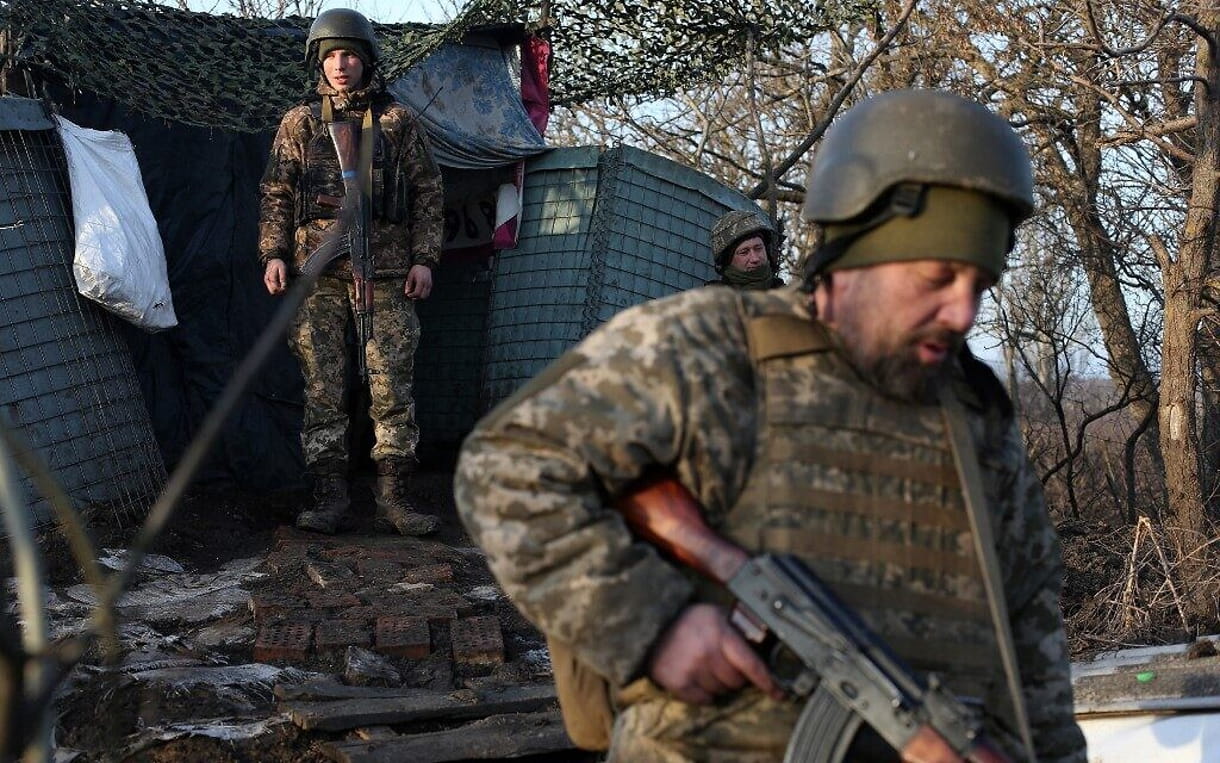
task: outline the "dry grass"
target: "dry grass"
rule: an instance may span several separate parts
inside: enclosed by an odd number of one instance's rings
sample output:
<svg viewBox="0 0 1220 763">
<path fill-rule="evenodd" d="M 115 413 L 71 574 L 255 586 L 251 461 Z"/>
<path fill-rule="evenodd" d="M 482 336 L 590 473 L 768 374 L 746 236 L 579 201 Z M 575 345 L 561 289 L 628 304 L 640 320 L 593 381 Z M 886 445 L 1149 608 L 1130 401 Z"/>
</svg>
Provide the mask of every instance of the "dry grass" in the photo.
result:
<svg viewBox="0 0 1220 763">
<path fill-rule="evenodd" d="M 1073 659 L 1086 659 L 1101 651 L 1138 646 L 1181 642 L 1217 630 L 1215 601 L 1220 590 L 1220 563 L 1205 567 L 1216 572 L 1202 581 L 1185 582 L 1182 560 L 1178 559 L 1163 527 L 1142 516 L 1135 525 L 1115 528 L 1101 523 L 1089 525 L 1077 523 L 1061 526 L 1066 574 L 1062 601 Z M 1212 603 L 1210 621 L 1192 621 L 1185 595 L 1188 584 L 1192 594 L 1201 588 Z M 1192 550 L 1190 556 L 1214 561 L 1216 555 L 1215 539 Z"/>
</svg>

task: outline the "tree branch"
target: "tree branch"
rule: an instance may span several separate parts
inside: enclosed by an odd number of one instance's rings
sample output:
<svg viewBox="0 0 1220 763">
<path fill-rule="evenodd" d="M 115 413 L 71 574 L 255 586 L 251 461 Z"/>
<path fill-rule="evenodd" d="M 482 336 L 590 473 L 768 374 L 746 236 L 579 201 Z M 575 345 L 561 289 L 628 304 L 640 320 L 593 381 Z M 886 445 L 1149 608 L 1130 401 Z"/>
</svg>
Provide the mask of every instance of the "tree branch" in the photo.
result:
<svg viewBox="0 0 1220 763">
<path fill-rule="evenodd" d="M 778 180 L 789 171 L 824 133 L 855 86 L 874 62 L 889 46 L 905 26 L 907 21 L 917 5 L 918 0 L 907 1 L 894 25 L 852 72 L 843 87 L 834 97 L 828 106 L 826 115 L 789 155 L 777 165 L 771 175 L 773 179 Z M 753 199 L 758 199 L 768 186 L 766 181 L 754 186 L 746 195 Z"/>
</svg>

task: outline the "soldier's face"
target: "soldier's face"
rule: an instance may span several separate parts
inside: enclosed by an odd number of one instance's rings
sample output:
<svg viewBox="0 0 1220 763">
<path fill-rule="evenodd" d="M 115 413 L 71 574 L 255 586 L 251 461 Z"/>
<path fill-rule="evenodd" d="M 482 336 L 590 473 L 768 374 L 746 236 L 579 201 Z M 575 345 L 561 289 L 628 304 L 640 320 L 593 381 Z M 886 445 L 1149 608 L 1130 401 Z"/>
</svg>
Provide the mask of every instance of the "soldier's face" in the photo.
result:
<svg viewBox="0 0 1220 763">
<path fill-rule="evenodd" d="M 358 87 L 363 80 L 364 66 L 363 62 L 355 52 L 343 49 L 336 49 L 329 52 L 322 61 L 323 72 L 328 82 L 336 91 L 346 92 Z"/>
<path fill-rule="evenodd" d="M 942 378 L 947 359 L 956 353 L 975 320 L 982 294 L 994 284 L 991 275 L 974 265 L 937 259 L 882 264 L 833 272 L 829 286 L 819 289 L 818 300 L 819 315 L 841 334 L 854 365 L 886 394 L 903 399 L 930 403 Z"/>
<path fill-rule="evenodd" d="M 763 238 L 758 235 L 740 242 L 734 250 L 730 265 L 742 271 L 749 271 L 760 267 L 766 259 L 766 247 Z"/>
</svg>

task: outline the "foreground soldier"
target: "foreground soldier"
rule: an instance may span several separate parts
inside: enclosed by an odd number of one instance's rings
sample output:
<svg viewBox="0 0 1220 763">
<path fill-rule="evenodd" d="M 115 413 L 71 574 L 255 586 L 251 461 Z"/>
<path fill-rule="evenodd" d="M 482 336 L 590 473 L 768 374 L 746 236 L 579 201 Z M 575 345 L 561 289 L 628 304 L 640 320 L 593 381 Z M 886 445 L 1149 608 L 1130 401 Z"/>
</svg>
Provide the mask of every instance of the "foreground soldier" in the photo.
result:
<svg viewBox="0 0 1220 763">
<path fill-rule="evenodd" d="M 410 535 L 426 534 L 438 528 L 438 518 L 417 512 L 407 500 L 408 481 L 414 468 L 419 436 L 412 393 L 413 365 L 420 329 L 413 302 L 430 296 L 433 269 L 440 257 L 443 201 L 441 179 L 423 131 L 405 108 L 394 102 L 376 73 L 378 49 L 372 26 L 363 15 L 348 9 L 331 9 L 317 16 L 306 43 L 307 65 L 320 71 L 317 100 L 292 108 L 282 119 L 261 186 L 260 253 L 266 287 L 273 296 L 285 292 L 290 269 L 298 272 L 308 255 L 319 247 L 337 218 L 344 193 L 337 153 L 326 127 L 328 121 L 353 120 L 360 125 L 369 109 L 373 115 L 360 134 L 373 134 L 372 187 L 366 189 L 373 211 L 368 243 L 374 267 L 372 332 L 366 348 L 369 369 L 368 382 L 376 442 L 371 453 L 377 468 L 376 506 L 378 528 Z M 306 464 L 314 480 L 314 504 L 298 516 L 297 527 L 324 533 L 336 533 L 348 515 L 348 422 L 346 382 L 350 365 L 346 337 L 355 299 L 350 258 L 344 255 L 324 273 L 300 310 L 289 340 L 305 380 L 305 412 L 301 438 Z"/>
<path fill-rule="evenodd" d="M 784 286 L 783 281 L 775 274 L 776 264 L 775 254 L 776 238 L 774 227 L 766 217 L 755 211 L 731 210 L 717 219 L 710 233 L 710 245 L 714 268 L 721 278 L 707 284 L 719 284 L 747 290 L 759 290 Z"/>
<path fill-rule="evenodd" d="M 1021 737 L 1032 740 L 1039 761 L 1085 761 L 1084 740 L 1074 720 L 1066 642 L 1058 601 L 1062 572 L 1058 543 L 1003 387 L 963 346 L 983 294 L 1000 276 L 1016 227 L 1033 209 L 1029 156 L 1008 125 L 977 104 L 937 91 L 897 91 L 872 98 L 845 114 L 824 140 L 812 169 L 804 214 L 824 226 L 827 243 L 810 257 L 803 284 L 763 293 L 701 288 L 622 312 L 482 421 L 463 446 L 455 486 L 460 513 L 509 596 L 551 639 L 610 682 L 617 711 L 609 752 L 611 761 L 781 761 L 801 706 L 782 696 L 764 664 L 726 619 L 725 596 L 632 537 L 609 504 L 652 471 L 672 473 L 697 496 L 713 529 L 747 549 L 799 555 L 915 667 L 938 672 L 954 692 L 981 700 L 986 731 L 1014 761 L 1028 759 Z M 975 551 L 938 394 L 961 401 L 981 465 L 982 503 L 994 527 L 995 549 L 1008 615 L 1001 633 L 990 620 L 982 563 Z M 1029 729 L 1024 733 L 1001 664 L 1002 640 L 1013 647 Z M 847 760 L 887 760 L 862 731 Z"/>
</svg>

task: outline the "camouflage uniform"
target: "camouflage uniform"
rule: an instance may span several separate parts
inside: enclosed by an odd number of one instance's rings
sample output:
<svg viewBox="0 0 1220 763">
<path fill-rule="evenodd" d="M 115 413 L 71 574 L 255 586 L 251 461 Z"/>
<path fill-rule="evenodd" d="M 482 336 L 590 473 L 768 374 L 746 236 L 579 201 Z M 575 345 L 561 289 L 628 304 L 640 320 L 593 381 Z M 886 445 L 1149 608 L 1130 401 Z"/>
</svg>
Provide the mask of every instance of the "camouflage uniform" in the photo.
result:
<svg viewBox="0 0 1220 763">
<path fill-rule="evenodd" d="M 762 315 L 812 320 L 807 295 L 790 288 L 765 293 L 702 288 L 622 312 L 479 424 L 464 445 L 454 485 L 459 511 L 507 593 L 542 630 L 571 645 L 578 657 L 619 687 L 611 761 L 781 760 L 799 705 L 773 701 L 751 687 L 701 707 L 674 700 L 644 677 L 649 649 L 690 601 L 716 599 L 715 593 L 632 537 L 606 502 L 655 466 L 670 468 L 699 499 L 712 526 L 753 550 L 798 551 L 837 586 L 858 586 L 863 616 L 889 636 L 886 608 L 918 609 L 926 581 L 911 573 L 894 577 L 885 563 L 863 570 L 831 545 L 836 532 L 872 543 L 955 552 L 968 548 L 969 531 L 952 532 L 952 515 L 931 535 L 920 526 L 917 502 L 907 522 L 842 523 L 803 513 L 784 514 L 785 496 L 831 487 L 814 451 L 821 437 L 838 439 L 831 450 L 874 452 L 881 415 L 900 418 L 898 432 L 925 433 L 913 444 L 891 437 L 891 453 L 942 464 L 949 456 L 935 447 L 938 409 L 879 402 L 834 351 L 759 379 L 747 336 L 749 319 Z M 954 385 L 970 408 L 988 499 L 996 520 L 997 548 L 1037 754 L 1042 761 L 1084 761 L 1084 742 L 1073 716 L 1066 641 L 1058 604 L 1061 570 L 1058 542 L 1014 422 L 997 399 L 959 380 Z M 796 402 L 809 418 L 782 429 L 783 412 L 766 412 L 765 397 L 778 394 Z M 941 575 L 951 585 L 942 595 L 978 599 L 977 580 L 966 566 L 961 576 Z M 1002 702 L 986 720 L 999 741 L 1018 759 Z M 775 484 L 776 476 L 806 468 L 813 484 Z M 918 475 L 893 482 L 897 503 L 911 502 L 904 488 L 925 479 Z M 835 489 L 847 493 L 868 490 L 848 481 Z M 919 657 L 917 643 L 897 647 L 908 656 Z M 953 493 L 933 484 L 921 488 L 933 495 Z M 947 666 L 950 686 L 965 678 Z M 787 454 L 798 466 L 775 469 Z M 778 440 L 760 443 L 763 430 Z"/>
<path fill-rule="evenodd" d="M 424 133 L 408 110 L 374 87 L 339 94 L 322 79 L 317 88 L 319 95 L 333 97 L 336 119 L 359 120 L 371 102 L 379 127 L 373 162 L 373 221 L 368 234 L 375 270 L 373 335 L 367 347 L 371 409 L 376 438 L 373 457 L 414 459 L 418 436 L 411 394 L 414 352 L 420 335 L 413 303 L 403 295 L 404 279 L 413 264 L 435 267 L 440 257 L 443 222 L 443 194 L 440 174 Z M 296 106 L 283 117 L 260 188 L 262 194 L 259 253 L 261 264 L 280 258 L 296 273 L 334 224 L 343 192 L 336 154 L 316 103 Z M 345 256 L 336 260 L 299 311 L 290 342 L 305 378 L 305 411 L 302 441 L 306 462 L 314 473 L 341 473 L 346 466 L 348 421 L 344 387 L 346 362 L 335 362 L 348 357 L 345 337 L 353 306 L 350 260 Z"/>
</svg>

